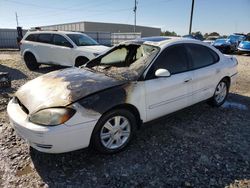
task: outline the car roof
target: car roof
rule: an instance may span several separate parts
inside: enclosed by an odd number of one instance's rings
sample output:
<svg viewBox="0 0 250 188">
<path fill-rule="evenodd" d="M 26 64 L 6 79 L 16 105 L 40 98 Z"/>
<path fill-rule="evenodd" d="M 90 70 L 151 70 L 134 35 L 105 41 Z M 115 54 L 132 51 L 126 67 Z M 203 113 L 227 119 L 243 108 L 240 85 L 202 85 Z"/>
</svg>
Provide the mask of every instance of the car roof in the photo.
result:
<svg viewBox="0 0 250 188">
<path fill-rule="evenodd" d="M 144 37 L 139 40 L 147 41 L 156 42 L 160 42 L 166 40 L 177 38 L 178 38 L 180 37 L 166 36 L 154 36 L 150 37 Z"/>
<path fill-rule="evenodd" d="M 192 43 L 204 45 L 208 46 L 201 41 L 193 39 L 178 37 L 164 37 L 164 40 L 156 41 L 152 41 L 152 39 L 151 37 L 147 37 L 145 38 L 140 38 L 135 40 L 127 41 L 126 41 L 121 44 L 134 44 L 132 43 L 139 44 L 146 44 L 159 47 L 161 48 L 165 48 L 167 46 L 172 43 Z M 163 39 L 162 37 L 161 39 Z"/>
<path fill-rule="evenodd" d="M 40 30 L 37 30 L 33 31 L 28 31 L 29 34 L 34 34 L 32 33 L 39 34 L 43 33 L 50 34 L 84 34 L 80 32 L 65 31 L 52 31 L 54 30 L 48 31 L 50 30 L 44 31 Z"/>
</svg>

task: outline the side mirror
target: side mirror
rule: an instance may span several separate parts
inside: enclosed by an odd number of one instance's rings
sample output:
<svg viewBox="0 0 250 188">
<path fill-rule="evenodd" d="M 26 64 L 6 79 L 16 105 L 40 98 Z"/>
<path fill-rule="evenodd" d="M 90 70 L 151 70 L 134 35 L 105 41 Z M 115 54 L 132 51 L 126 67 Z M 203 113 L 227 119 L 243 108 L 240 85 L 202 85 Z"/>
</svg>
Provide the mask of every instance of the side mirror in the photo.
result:
<svg viewBox="0 0 250 188">
<path fill-rule="evenodd" d="M 158 69 L 157 71 L 156 69 L 155 76 L 158 77 L 169 77 L 171 75 L 170 72 L 166 69 Z"/>
</svg>

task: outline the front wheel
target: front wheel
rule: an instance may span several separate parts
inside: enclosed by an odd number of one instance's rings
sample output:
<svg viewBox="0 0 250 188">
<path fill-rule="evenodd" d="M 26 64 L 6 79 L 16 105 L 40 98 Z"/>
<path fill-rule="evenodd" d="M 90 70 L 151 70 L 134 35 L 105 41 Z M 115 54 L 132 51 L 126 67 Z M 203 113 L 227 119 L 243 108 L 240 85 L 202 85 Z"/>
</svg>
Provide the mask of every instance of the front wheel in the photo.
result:
<svg viewBox="0 0 250 188">
<path fill-rule="evenodd" d="M 210 104 L 213 106 L 218 107 L 222 105 L 225 101 L 228 95 L 229 89 L 229 84 L 227 80 L 223 79 L 224 80 L 221 80 L 217 86 L 213 96 L 210 100 L 209 103 Z"/>
<path fill-rule="evenodd" d="M 111 111 L 103 115 L 97 123 L 92 135 L 92 143 L 95 148 L 96 149 L 100 152 L 102 153 L 111 154 L 121 151 L 123 149 L 128 145 L 132 138 L 134 134 L 136 125 L 136 119 L 134 115 L 130 112 L 127 110 L 121 109 L 118 109 Z"/>
<path fill-rule="evenodd" d="M 88 58 L 84 57 L 78 57 L 75 62 L 75 67 L 79 67 L 86 64 L 89 60 Z"/>
</svg>

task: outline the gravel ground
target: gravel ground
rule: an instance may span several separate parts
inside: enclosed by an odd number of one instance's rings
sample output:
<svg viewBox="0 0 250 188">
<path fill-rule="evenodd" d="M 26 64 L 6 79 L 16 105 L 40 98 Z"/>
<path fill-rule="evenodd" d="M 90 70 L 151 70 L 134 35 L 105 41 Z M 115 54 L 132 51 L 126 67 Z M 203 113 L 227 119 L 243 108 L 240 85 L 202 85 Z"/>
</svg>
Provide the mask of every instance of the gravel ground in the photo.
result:
<svg viewBox="0 0 250 188">
<path fill-rule="evenodd" d="M 0 90 L 0 187 L 231 187 L 250 187 L 250 56 L 237 56 L 239 63 L 239 77 L 236 86 L 232 88 L 228 100 L 223 107 L 213 108 L 204 103 L 193 106 L 177 113 L 170 117 L 165 117 L 145 125 L 142 129 L 139 130 L 136 137 L 128 148 L 123 152 L 113 155 L 101 155 L 90 149 L 85 149 L 63 154 L 45 154 L 32 149 L 21 139 L 15 135 L 14 131 L 10 126 L 6 112 L 6 105 L 15 91 L 27 81 L 40 75 L 61 68 L 57 67 L 43 66 L 38 72 L 30 72 L 21 62 L 18 52 L 0 52 L 0 71 L 8 71 L 12 78 L 12 88 Z"/>
</svg>

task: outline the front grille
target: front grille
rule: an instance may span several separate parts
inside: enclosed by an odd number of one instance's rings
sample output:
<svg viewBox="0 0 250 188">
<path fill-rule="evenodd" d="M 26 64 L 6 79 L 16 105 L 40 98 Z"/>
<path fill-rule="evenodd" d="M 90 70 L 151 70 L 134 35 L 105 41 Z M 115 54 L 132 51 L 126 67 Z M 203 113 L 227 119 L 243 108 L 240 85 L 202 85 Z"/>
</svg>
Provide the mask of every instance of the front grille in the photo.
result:
<svg viewBox="0 0 250 188">
<path fill-rule="evenodd" d="M 19 105 L 23 111 L 27 114 L 29 114 L 29 110 L 25 107 L 17 97 L 15 97 L 16 100 Z"/>
</svg>

